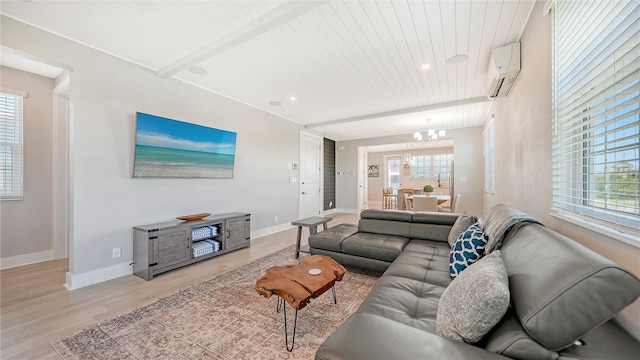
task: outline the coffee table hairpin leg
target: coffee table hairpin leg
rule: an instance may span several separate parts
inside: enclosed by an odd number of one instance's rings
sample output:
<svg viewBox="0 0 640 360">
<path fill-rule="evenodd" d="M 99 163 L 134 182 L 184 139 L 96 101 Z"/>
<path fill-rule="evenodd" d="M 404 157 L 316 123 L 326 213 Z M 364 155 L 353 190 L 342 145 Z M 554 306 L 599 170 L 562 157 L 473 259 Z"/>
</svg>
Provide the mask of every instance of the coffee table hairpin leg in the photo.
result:
<svg viewBox="0 0 640 360">
<path fill-rule="evenodd" d="M 284 312 L 285 336 L 285 345 L 288 352 L 292 352 L 294 347 L 296 330 L 297 326 L 297 317 L 298 312 L 297 308 L 295 312 L 294 325 L 293 329 L 291 347 L 289 347 L 288 342 L 288 332 L 287 317 L 285 300 L 278 296 L 277 298 L 277 305 L 276 307 L 277 313 Z M 332 288 L 332 292 L 333 296 L 334 304 L 337 304 L 337 299 L 336 295 L 335 284 Z"/>
<path fill-rule="evenodd" d="M 295 314 L 294 325 L 292 337 L 292 343 L 290 348 L 288 342 L 288 329 L 286 307 L 285 300 L 278 296 L 277 298 L 277 305 L 276 309 L 277 313 L 284 312 L 285 337 L 285 345 L 288 352 L 292 352 L 294 346 L 296 329 L 297 325 L 297 315 L 298 311 L 296 308 Z"/>
<path fill-rule="evenodd" d="M 297 317 L 298 311 L 296 308 L 295 313 L 294 325 L 293 329 L 291 347 L 289 347 L 288 342 L 287 318 L 286 305 L 283 304 L 284 310 L 285 335 L 285 345 L 288 352 L 292 352 L 292 351 L 294 347 L 295 337 L 297 322 Z"/>
</svg>

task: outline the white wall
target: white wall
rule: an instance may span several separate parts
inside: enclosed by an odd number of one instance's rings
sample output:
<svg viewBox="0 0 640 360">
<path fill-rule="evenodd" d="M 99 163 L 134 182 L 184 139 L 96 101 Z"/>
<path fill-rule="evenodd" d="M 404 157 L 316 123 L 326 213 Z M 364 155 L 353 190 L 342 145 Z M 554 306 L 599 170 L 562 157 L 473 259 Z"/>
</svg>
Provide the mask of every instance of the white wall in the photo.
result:
<svg viewBox="0 0 640 360">
<path fill-rule="evenodd" d="M 131 272 L 133 226 L 164 221 L 180 215 L 204 212 L 220 213 L 237 211 L 252 213 L 252 233 L 288 225 L 298 217 L 298 183 L 288 183 L 289 176 L 299 176 L 298 170 L 287 170 L 287 162 L 299 162 L 299 134 L 301 126 L 275 116 L 173 79 L 161 79 L 151 71 L 2 16 L 1 26 L 2 44 L 57 63 L 72 66 L 70 93 L 70 182 L 72 186 L 70 268 L 66 285 L 73 288 Z M 137 111 L 237 132 L 236 166 L 233 179 L 132 179 L 135 115 Z M 122 246 L 122 258 L 112 259 L 112 250 Z M 276 215 L 280 222 L 273 223 Z M 13 239 L 18 242 L 28 239 Z"/>
<path fill-rule="evenodd" d="M 53 93 L 54 80 L 41 76 L 6 67 L 0 67 L 0 77 L 2 87 L 23 91 L 29 95 L 23 101 L 24 126 L 23 130 L 24 150 L 24 179 L 23 184 L 24 196 L 22 200 L 0 201 L 0 216 L 1 240 L 0 251 L 3 268 L 39 261 L 52 259 L 52 180 L 53 114 Z"/>
<path fill-rule="evenodd" d="M 461 194 L 460 211 L 479 216 L 483 215 L 483 192 L 484 176 L 482 127 L 472 127 L 457 129 L 447 129 L 447 137 L 454 139 L 455 192 Z M 336 175 L 337 208 L 347 211 L 357 211 L 357 176 L 351 177 L 346 175 L 346 169 L 357 169 L 358 153 L 358 147 L 376 145 L 405 143 L 414 141 L 412 133 L 404 135 L 336 142 L 336 172 L 342 172 L 342 175 Z M 466 177 L 468 181 L 459 180 Z M 373 164 L 370 158 L 369 163 Z"/>
<path fill-rule="evenodd" d="M 492 111 L 495 115 L 495 140 L 496 190 L 494 195 L 485 194 L 485 211 L 496 204 L 505 203 L 520 209 L 533 216 L 549 227 L 587 246 L 624 266 L 640 276 L 640 249 L 560 220 L 549 215 L 552 204 L 552 150 L 551 61 L 551 17 L 542 15 L 542 2 L 537 2 L 521 39 L 522 69 L 510 93 L 507 97 L 496 100 L 492 107 Z M 640 299 L 624 311 L 621 321 L 640 338 Z"/>
</svg>

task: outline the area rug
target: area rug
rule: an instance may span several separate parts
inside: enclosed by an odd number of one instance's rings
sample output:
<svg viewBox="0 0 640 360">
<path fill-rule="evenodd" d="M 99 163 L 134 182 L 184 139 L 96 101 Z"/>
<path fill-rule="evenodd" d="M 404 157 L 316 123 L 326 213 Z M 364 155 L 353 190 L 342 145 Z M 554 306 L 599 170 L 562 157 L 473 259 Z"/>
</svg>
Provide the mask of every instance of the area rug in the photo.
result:
<svg viewBox="0 0 640 360">
<path fill-rule="evenodd" d="M 336 283 L 338 304 L 334 304 L 330 290 L 314 300 L 298 313 L 295 347 L 292 352 L 287 352 L 285 346 L 283 313 L 276 313 L 276 296 L 267 299 L 257 294 L 254 288 L 255 282 L 270 266 L 298 263 L 293 257 L 294 250 L 292 246 L 240 267 L 179 291 L 122 315 L 106 320 L 52 343 L 53 347 L 63 360 L 108 359 L 313 359 L 315 352 L 322 342 L 357 309 L 377 279 L 377 274 L 349 268 L 342 281 Z M 293 309 L 289 308 L 289 331 L 291 331 Z"/>
</svg>

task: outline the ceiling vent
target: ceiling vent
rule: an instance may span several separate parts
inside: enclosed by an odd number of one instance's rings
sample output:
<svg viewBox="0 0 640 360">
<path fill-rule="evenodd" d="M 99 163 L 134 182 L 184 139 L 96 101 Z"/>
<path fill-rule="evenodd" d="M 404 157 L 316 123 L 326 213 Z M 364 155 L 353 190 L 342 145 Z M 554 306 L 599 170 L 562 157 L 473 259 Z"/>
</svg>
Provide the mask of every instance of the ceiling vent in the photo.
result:
<svg viewBox="0 0 640 360">
<path fill-rule="evenodd" d="M 516 42 L 503 47 L 497 48 L 493 50 L 489 64 L 488 74 L 490 82 L 489 83 L 487 97 L 491 100 L 499 97 L 503 97 L 508 94 L 520 71 L 521 66 L 520 59 L 520 43 Z"/>
</svg>

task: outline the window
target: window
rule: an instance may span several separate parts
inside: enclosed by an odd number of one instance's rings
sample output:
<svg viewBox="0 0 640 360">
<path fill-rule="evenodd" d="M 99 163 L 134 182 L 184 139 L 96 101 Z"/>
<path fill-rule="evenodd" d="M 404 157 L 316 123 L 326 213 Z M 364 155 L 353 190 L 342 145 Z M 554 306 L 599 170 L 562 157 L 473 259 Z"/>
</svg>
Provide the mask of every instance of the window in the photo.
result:
<svg viewBox="0 0 640 360">
<path fill-rule="evenodd" d="M 595 222 L 610 229 L 638 236 L 640 224 L 640 50 L 637 37 L 640 30 L 640 3 L 632 1 L 618 2 L 567 1 L 556 1 L 553 18 L 552 40 L 553 44 L 553 104 L 554 108 L 553 141 L 553 205 L 561 213 L 585 218 L 589 222 Z"/>
<path fill-rule="evenodd" d="M 450 165 L 453 160 L 453 154 L 434 154 L 432 155 L 416 155 L 412 156 L 411 175 L 411 179 L 449 179 Z"/>
<path fill-rule="evenodd" d="M 23 134 L 23 96 L 0 92 L 0 199 L 21 199 L 23 195 Z"/>
<path fill-rule="evenodd" d="M 484 191 L 490 193 L 495 193 L 495 185 L 494 146 L 494 119 L 493 115 L 484 133 L 484 177 L 485 175 L 484 184 Z"/>
</svg>

